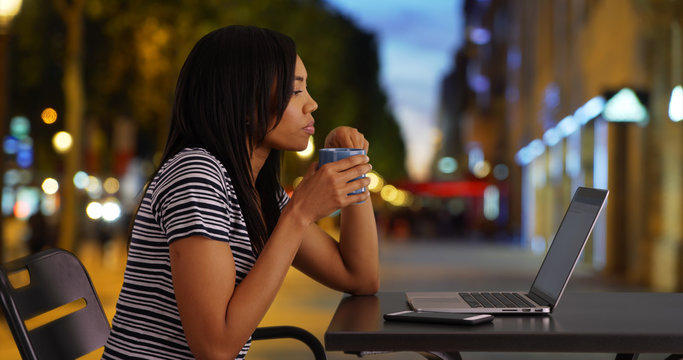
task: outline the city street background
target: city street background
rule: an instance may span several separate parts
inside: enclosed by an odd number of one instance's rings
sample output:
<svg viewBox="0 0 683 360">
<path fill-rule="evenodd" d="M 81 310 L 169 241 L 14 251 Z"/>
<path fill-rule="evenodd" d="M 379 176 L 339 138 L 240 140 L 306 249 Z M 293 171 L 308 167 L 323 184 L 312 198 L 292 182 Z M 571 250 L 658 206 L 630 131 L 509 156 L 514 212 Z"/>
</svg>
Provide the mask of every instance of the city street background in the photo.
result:
<svg viewBox="0 0 683 360">
<path fill-rule="evenodd" d="M 278 30 L 292 37 L 309 73 L 308 88 L 318 104 L 315 133 L 305 151 L 284 154 L 281 181 L 288 193 L 294 190 L 332 128 L 342 125 L 357 127 L 370 142 L 370 189 L 381 241 L 381 291 L 481 288 L 496 285 L 511 289 L 528 286 L 552 239 L 577 186 L 610 189 L 607 204 L 587 244 L 568 290 L 680 292 L 683 282 L 683 0 L 375 0 L 130 1 L 126 0 L 0 0 L 0 211 L 0 261 L 8 261 L 52 246 L 74 251 L 89 269 L 108 315 L 111 319 L 123 274 L 128 227 L 144 185 L 156 167 L 167 135 L 175 83 L 181 66 L 194 42 L 209 31 L 229 24 L 250 24 Z M 321 286 L 293 270 L 263 324 L 291 324 L 308 329 L 321 339 L 341 295 Z M 304 357 L 294 341 L 256 343 L 249 359 Z M 19 356 L 3 319 L 0 323 L 0 360 Z M 466 354 L 469 359 L 548 358 L 541 354 Z M 338 237 L 338 213 L 319 222 L 331 235 Z M 415 359 L 416 354 L 384 354 L 376 359 Z M 612 356 L 567 354 L 566 359 L 608 358 Z M 341 354 L 330 354 L 332 359 L 351 358 Z"/>
</svg>

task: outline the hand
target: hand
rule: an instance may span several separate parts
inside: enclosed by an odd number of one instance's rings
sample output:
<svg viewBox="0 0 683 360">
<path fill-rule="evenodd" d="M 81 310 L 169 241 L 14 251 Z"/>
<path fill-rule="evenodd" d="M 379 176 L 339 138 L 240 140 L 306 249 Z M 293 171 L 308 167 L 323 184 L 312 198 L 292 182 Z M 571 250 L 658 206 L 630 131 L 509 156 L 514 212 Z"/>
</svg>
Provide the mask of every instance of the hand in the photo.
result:
<svg viewBox="0 0 683 360">
<path fill-rule="evenodd" d="M 369 142 L 365 139 L 364 135 L 357 130 L 357 129 L 346 126 L 341 126 L 332 130 L 326 137 L 324 145 L 325 148 L 353 148 L 364 149 L 368 154 L 369 146 Z"/>
<path fill-rule="evenodd" d="M 349 195 L 348 194 L 363 187 L 367 187 L 371 180 L 366 177 L 351 181 L 356 178 L 371 171 L 372 167 L 369 163 L 369 158 L 365 155 L 355 155 L 338 161 L 325 164 L 318 169 L 317 161 L 311 165 L 303 179 L 294 191 L 290 202 L 291 208 L 299 212 L 307 223 L 312 223 L 326 216 L 339 209 L 355 203 L 363 202 L 369 198 L 369 194 L 367 190 L 361 194 Z"/>
</svg>

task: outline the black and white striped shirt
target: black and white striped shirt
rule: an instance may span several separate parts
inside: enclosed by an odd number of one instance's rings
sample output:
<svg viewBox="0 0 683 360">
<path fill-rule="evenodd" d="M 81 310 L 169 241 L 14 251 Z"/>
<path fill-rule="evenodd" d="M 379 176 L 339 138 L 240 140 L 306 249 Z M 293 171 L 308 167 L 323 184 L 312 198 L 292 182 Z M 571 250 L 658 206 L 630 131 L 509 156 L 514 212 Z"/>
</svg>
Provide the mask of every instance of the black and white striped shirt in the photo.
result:
<svg viewBox="0 0 683 360">
<path fill-rule="evenodd" d="M 229 243 L 234 258 L 236 270 L 235 286 L 237 286 L 251 269 L 256 259 L 250 243 L 245 223 L 233 186 L 226 170 L 218 160 L 203 148 L 185 149 L 164 164 L 152 180 L 145 194 L 134 221 L 123 284 L 116 307 L 116 312 L 112 322 L 112 329 L 104 350 L 103 359 L 190 359 L 194 358 L 187 344 L 175 299 L 170 267 L 169 244 L 176 240 L 196 235 Z M 284 207 L 289 199 L 283 189 L 281 193 L 280 208 Z M 238 359 L 244 358 L 250 346 L 249 340 L 239 354 Z"/>
</svg>

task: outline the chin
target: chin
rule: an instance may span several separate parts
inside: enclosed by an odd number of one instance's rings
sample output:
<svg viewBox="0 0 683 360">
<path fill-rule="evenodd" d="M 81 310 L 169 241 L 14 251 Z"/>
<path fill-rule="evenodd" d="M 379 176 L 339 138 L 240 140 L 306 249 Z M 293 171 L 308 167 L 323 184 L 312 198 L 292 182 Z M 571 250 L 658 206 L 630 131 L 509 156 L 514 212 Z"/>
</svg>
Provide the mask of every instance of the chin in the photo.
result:
<svg viewBox="0 0 683 360">
<path fill-rule="evenodd" d="M 280 141 L 274 148 L 285 151 L 293 151 L 297 152 L 305 150 L 308 146 L 309 136 L 305 136 L 307 137 L 298 139 L 293 136 L 287 140 L 283 139 L 285 141 Z"/>
<path fill-rule="evenodd" d="M 296 147 L 298 148 L 291 150 L 294 151 L 298 152 L 303 151 L 307 149 L 307 143 L 306 146 L 300 147 Z"/>
<path fill-rule="evenodd" d="M 296 145 L 298 146 L 285 146 L 279 147 L 276 149 L 283 151 L 288 151 L 299 152 L 305 150 L 308 146 L 307 142 L 304 146 Z"/>
<path fill-rule="evenodd" d="M 298 148 L 294 151 L 302 151 L 306 149 L 307 149 L 308 145 L 308 137 L 305 142 L 303 142 L 296 147 Z"/>
</svg>

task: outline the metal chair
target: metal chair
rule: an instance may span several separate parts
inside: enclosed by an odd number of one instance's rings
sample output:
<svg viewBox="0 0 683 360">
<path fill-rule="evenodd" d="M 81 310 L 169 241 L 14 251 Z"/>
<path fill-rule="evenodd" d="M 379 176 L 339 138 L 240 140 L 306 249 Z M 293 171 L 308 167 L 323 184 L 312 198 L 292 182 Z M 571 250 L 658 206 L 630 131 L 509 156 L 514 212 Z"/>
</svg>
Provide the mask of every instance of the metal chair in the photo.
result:
<svg viewBox="0 0 683 360">
<path fill-rule="evenodd" d="M 267 327 L 257 327 L 252 335 L 252 340 L 262 340 L 286 338 L 292 338 L 300 341 L 307 345 L 312 352 L 316 360 L 325 360 L 327 359 L 325 351 L 323 346 L 315 336 L 309 332 L 301 328 L 292 326 L 271 326 Z"/>
<path fill-rule="evenodd" d="M 49 249 L 10 262 L 0 266 L 0 301 L 16 344 L 23 359 L 74 359 L 94 351 L 105 345 L 110 329 L 110 325 L 86 269 L 74 254 L 61 249 Z M 297 327 L 288 326 L 258 327 L 252 336 L 253 340 L 284 338 L 292 338 L 304 342 L 311 350 L 317 360 L 326 359 L 324 348 L 317 338 L 307 331 Z M 24 279 L 20 285 L 10 281 L 10 277 Z"/>
</svg>

